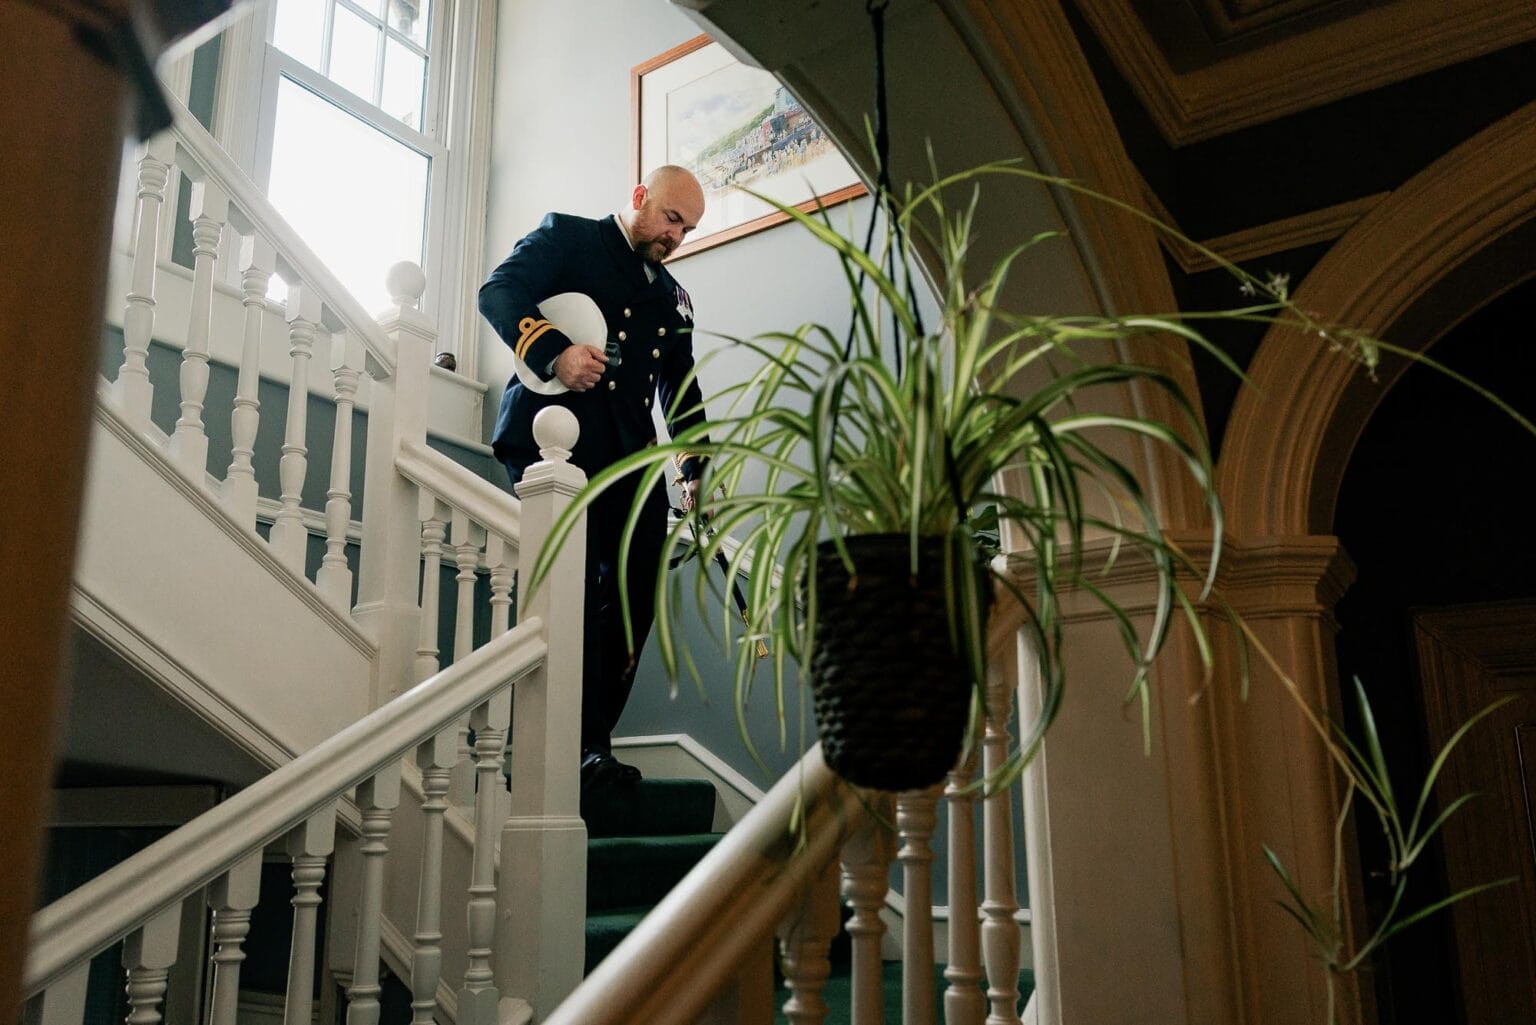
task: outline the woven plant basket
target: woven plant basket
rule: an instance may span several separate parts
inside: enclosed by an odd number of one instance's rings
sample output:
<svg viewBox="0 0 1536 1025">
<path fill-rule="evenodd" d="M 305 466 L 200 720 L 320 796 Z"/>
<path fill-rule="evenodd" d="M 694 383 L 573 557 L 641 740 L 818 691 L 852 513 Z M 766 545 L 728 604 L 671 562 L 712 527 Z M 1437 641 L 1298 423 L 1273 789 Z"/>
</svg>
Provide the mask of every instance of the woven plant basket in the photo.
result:
<svg viewBox="0 0 1536 1025">
<path fill-rule="evenodd" d="M 944 583 L 944 538 L 926 538 L 919 542 L 919 576 L 914 580 L 909 571 L 909 538 L 905 535 L 864 535 L 845 539 L 857 571 L 852 579 L 830 541 L 818 545 L 816 591 L 819 605 L 811 672 L 814 706 L 824 758 L 833 771 L 855 785 L 890 791 L 924 788 L 942 780 L 958 759 L 966 727 L 972 690 L 966 665 L 951 643 Z"/>
</svg>

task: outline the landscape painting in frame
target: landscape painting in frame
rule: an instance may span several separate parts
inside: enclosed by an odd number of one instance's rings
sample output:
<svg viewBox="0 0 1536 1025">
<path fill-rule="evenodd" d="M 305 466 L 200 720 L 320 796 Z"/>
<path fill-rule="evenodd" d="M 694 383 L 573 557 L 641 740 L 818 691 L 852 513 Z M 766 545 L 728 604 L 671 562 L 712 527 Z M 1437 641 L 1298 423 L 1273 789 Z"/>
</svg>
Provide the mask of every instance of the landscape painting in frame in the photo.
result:
<svg viewBox="0 0 1536 1025">
<path fill-rule="evenodd" d="M 707 36 L 700 36 L 632 69 L 635 180 L 654 167 L 669 163 L 686 167 L 696 175 L 705 191 L 707 211 L 688 241 L 673 254 L 674 259 L 786 221 L 787 216 L 741 189 L 748 189 L 805 210 L 814 209 L 817 197 L 828 207 L 866 192 L 849 163 L 801 105 L 770 73 L 743 65 Z"/>
</svg>

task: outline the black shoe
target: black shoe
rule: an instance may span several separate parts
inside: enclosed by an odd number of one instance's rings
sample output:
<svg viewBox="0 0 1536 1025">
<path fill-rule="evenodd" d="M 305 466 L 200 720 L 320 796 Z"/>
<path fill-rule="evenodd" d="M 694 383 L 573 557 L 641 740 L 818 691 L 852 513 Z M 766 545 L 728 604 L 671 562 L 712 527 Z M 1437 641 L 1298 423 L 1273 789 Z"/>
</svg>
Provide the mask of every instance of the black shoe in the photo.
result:
<svg viewBox="0 0 1536 1025">
<path fill-rule="evenodd" d="M 620 762 L 608 751 L 591 750 L 583 752 L 580 767 L 582 792 L 588 792 L 619 786 L 630 786 L 640 781 L 642 776 L 637 768 Z"/>
</svg>

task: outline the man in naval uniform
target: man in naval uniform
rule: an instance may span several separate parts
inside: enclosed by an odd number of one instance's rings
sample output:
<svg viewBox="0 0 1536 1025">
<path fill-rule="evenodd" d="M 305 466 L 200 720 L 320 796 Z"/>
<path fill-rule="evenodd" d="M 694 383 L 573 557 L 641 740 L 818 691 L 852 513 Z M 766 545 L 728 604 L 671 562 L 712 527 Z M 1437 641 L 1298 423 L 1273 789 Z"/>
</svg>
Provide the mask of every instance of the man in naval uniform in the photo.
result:
<svg viewBox="0 0 1536 1025">
<path fill-rule="evenodd" d="M 545 380 L 556 378 L 570 390 L 556 395 L 539 395 L 514 376 L 502 396 L 492 447 L 515 485 L 539 457 L 532 433 L 532 418 L 547 405 L 563 405 L 577 416 L 581 433 L 571 458 L 589 477 L 626 455 L 656 442 L 653 409 L 659 401 L 673 435 L 705 418 L 698 383 L 684 380 L 693 367 L 691 299 L 662 263 L 698 223 L 705 209 L 702 189 L 689 171 L 671 165 L 659 168 L 634 187 L 619 213 L 597 220 L 553 212 L 516 245 L 479 291 L 479 310 L 526 365 Z M 652 623 L 655 575 L 665 534 L 668 503 L 664 485 L 658 483 L 649 495 L 628 552 L 618 550 L 637 484 L 633 479 L 606 492 L 588 511 L 581 773 L 584 791 L 639 781 L 639 771 L 614 759 L 609 741 L 633 684 L 637 660 Z M 539 302 L 567 291 L 585 294 L 596 303 L 607 326 L 606 352 L 573 341 L 540 315 Z M 634 634 L 634 650 L 626 642 L 618 580 L 620 558 L 627 558 L 628 596 Z M 696 500 L 702 460 L 687 457 L 680 462 L 686 509 Z"/>
</svg>

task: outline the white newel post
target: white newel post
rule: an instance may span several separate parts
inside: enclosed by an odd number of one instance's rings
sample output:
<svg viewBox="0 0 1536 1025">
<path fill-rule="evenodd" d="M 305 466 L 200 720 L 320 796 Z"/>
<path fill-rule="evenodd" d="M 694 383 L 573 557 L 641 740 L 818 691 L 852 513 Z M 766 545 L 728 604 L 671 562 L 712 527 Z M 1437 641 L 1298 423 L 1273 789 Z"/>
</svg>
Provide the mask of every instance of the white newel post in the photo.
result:
<svg viewBox="0 0 1536 1025">
<path fill-rule="evenodd" d="M 187 336 L 180 372 L 180 414 L 169 442 L 169 452 L 173 460 L 196 482 L 201 482 L 207 470 L 208 441 L 203 416 L 209 377 L 209 353 L 214 274 L 219 245 L 229 213 L 229 198 L 218 186 L 201 180 L 193 184 L 190 199 L 194 247 L 194 269 Z"/>
<path fill-rule="evenodd" d="M 301 507 L 303 486 L 307 475 L 307 445 L 308 375 L 316 332 L 320 322 L 322 305 L 317 293 L 308 286 L 296 284 L 289 287 L 287 302 L 291 365 L 291 376 L 288 390 L 285 435 L 279 466 L 281 505 L 270 532 L 270 543 L 280 561 L 300 575 L 304 575 L 307 538 Z"/>
<path fill-rule="evenodd" d="M 496 947 L 496 977 L 500 991 L 527 997 L 540 1021 L 583 979 L 584 918 L 571 910 L 585 908 L 586 828 L 579 814 L 579 775 L 583 608 L 586 539 L 584 515 L 575 527 L 537 591 L 517 596 L 518 619 L 541 618 L 549 651 L 543 666 L 513 687 L 511 813 L 502 832 L 501 863 L 502 903 Z M 587 482 L 584 473 L 568 461 L 580 430 L 573 414 L 561 407 L 547 407 L 537 415 L 532 429 L 543 460 L 529 467 L 516 489 L 522 502 L 518 580 L 526 582 L 551 526 Z"/>
<path fill-rule="evenodd" d="M 361 374 L 362 346 L 345 329 L 334 336 L 330 347 L 330 362 L 334 384 L 335 417 L 329 485 L 325 510 L 327 535 L 326 550 L 315 582 L 335 608 L 345 612 L 350 608 L 352 596 L 352 573 L 346 558 L 345 549 L 352 505 L 351 483 L 353 411 Z"/>
<path fill-rule="evenodd" d="M 147 351 L 153 335 L 155 299 L 154 292 L 158 253 L 159 227 L 165 187 L 175 155 L 175 143 L 170 133 L 162 133 L 146 143 L 138 164 L 137 219 L 131 288 L 126 298 L 123 322 L 125 360 L 115 380 L 116 397 L 129 420 L 144 427 L 149 424 L 153 389 L 147 369 Z"/>
<path fill-rule="evenodd" d="M 389 270 L 388 283 L 395 304 L 379 321 L 394 349 L 395 366 L 391 370 L 369 359 L 367 369 L 373 380 L 368 428 L 363 501 L 363 537 L 359 562 L 358 601 L 353 618 L 378 647 L 372 701 L 379 707 L 414 684 L 420 621 L 417 597 L 421 568 L 421 538 L 416 487 L 395 469 L 400 442 L 409 439 L 425 444 L 430 363 L 435 334 L 430 322 L 416 307 L 425 288 L 425 276 L 415 264 L 397 264 Z"/>
<path fill-rule="evenodd" d="M 240 524 L 250 530 L 255 530 L 258 499 L 258 489 L 253 464 L 254 448 L 259 426 L 259 397 L 261 338 L 268 286 L 275 269 L 275 248 L 271 242 L 258 234 L 243 238 L 241 244 L 241 287 L 244 312 L 242 346 L 234 405 L 231 416 L 232 458 L 224 484 L 224 499 L 227 508 Z"/>
</svg>

